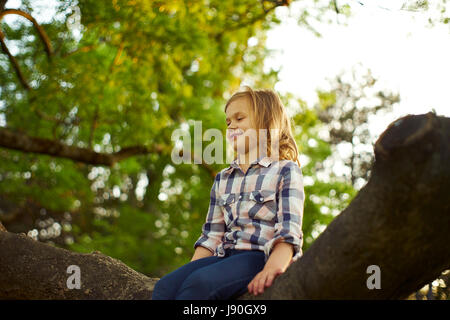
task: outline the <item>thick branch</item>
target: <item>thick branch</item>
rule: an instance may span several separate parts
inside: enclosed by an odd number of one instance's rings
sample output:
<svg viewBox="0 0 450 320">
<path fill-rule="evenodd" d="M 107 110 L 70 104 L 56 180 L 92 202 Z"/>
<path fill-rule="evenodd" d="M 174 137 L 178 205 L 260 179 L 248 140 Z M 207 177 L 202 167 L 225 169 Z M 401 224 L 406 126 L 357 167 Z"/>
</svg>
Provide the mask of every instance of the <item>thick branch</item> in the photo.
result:
<svg viewBox="0 0 450 320">
<path fill-rule="evenodd" d="M 109 154 L 96 152 L 90 149 L 82 148 L 74 146 L 69 146 L 57 141 L 29 136 L 23 133 L 16 132 L 6 128 L 0 128 L 0 147 L 8 148 L 25 152 L 30 152 L 44 154 L 73 160 L 88 164 L 112 166 L 115 163 L 120 161 L 129 157 L 151 153 L 159 153 L 163 152 L 164 147 L 160 145 L 155 145 L 150 148 L 143 146 L 137 146 L 127 147 L 117 152 Z"/>
<path fill-rule="evenodd" d="M 132 299 L 149 299 L 156 280 L 149 278 L 144 275 L 129 268 L 121 262 L 98 252 L 83 254 L 72 252 L 35 241 L 26 236 L 0 231 L 0 299 Z M 80 268 L 81 289 L 69 289 L 66 282 L 71 274 L 67 274 L 67 268 L 73 264 Z"/>
<path fill-rule="evenodd" d="M 136 146 L 126 147 L 117 152 L 108 154 L 106 153 L 99 153 L 87 148 L 83 148 L 74 146 L 69 146 L 59 141 L 29 136 L 24 133 L 15 131 L 5 128 L 0 127 L 0 147 L 27 152 L 43 154 L 62 158 L 66 158 L 88 164 L 97 165 L 113 166 L 116 163 L 130 157 L 152 153 L 163 154 L 169 149 L 157 143 L 151 147 L 141 146 Z M 214 179 L 217 171 L 201 159 L 199 165 L 207 171 L 210 176 Z M 191 159 L 194 163 L 194 154 L 190 154 Z M 180 150 L 180 158 L 184 155 Z"/>
<path fill-rule="evenodd" d="M 375 161 L 370 179 L 344 211 L 338 215 L 298 261 L 294 263 L 258 299 L 402 299 L 438 277 L 442 271 L 450 268 L 450 209 L 448 195 L 450 188 L 450 118 L 438 117 L 432 113 L 424 115 L 410 115 L 399 119 L 391 124 L 375 144 Z M 371 265 L 378 265 L 381 271 L 381 289 L 369 290 L 366 283 L 369 275 L 366 268 Z M 242 298 L 253 298 L 246 294 Z"/>
</svg>

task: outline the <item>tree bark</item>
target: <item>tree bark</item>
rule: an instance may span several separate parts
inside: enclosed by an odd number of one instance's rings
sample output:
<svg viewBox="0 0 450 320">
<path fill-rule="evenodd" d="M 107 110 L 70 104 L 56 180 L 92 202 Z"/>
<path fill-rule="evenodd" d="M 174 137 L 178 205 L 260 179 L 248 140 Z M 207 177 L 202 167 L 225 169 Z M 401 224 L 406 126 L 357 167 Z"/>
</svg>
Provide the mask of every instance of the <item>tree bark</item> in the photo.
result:
<svg viewBox="0 0 450 320">
<path fill-rule="evenodd" d="M 29 153 L 35 153 L 49 155 L 55 157 L 70 159 L 82 163 L 96 165 L 112 166 L 118 162 L 131 157 L 153 153 L 161 154 L 168 153 L 172 146 L 166 146 L 159 144 L 155 144 L 150 148 L 143 145 L 124 147 L 119 151 L 112 153 L 104 153 L 96 152 L 90 148 L 84 148 L 75 146 L 71 146 L 59 141 L 48 139 L 30 136 L 23 132 L 14 130 L 7 128 L 0 127 L 0 147 L 16 150 Z M 188 154 L 188 159 L 204 168 L 208 172 L 213 180 L 217 173 L 214 168 L 201 159 L 197 159 L 194 154 Z M 179 158 L 183 157 L 183 151 L 179 151 Z"/>
<path fill-rule="evenodd" d="M 123 147 L 120 151 L 113 153 L 102 153 L 96 152 L 88 148 L 83 148 L 75 146 L 69 146 L 59 141 L 35 137 L 30 136 L 22 132 L 15 131 L 8 128 L 0 128 L 0 147 L 31 153 L 35 153 L 44 154 L 56 157 L 65 158 L 87 164 L 98 165 L 112 166 L 117 162 L 133 156 L 144 155 L 150 153 L 162 153 L 165 148 L 161 145 L 154 145 L 151 149 L 144 146 L 137 146 Z"/>
<path fill-rule="evenodd" d="M 298 261 L 294 263 L 262 294 L 254 297 L 246 293 L 238 299 L 402 299 L 436 278 L 444 270 L 450 268 L 450 203 L 447 196 L 450 185 L 450 119 L 430 113 L 423 115 L 409 115 L 394 121 L 375 143 L 375 160 L 368 183 L 363 187 L 348 207 L 335 218 Z M 149 299 L 156 279 L 147 277 L 129 268 L 121 262 L 96 252 L 89 254 L 76 253 L 37 242 L 25 236 L 2 231 L 0 225 L 0 299 Z M 81 289 L 68 289 L 66 282 L 69 276 L 66 269 L 71 265 L 78 265 L 81 271 Z M 367 283 L 372 274 L 366 270 L 371 264 L 380 267 L 381 289 L 368 289 Z"/>
<path fill-rule="evenodd" d="M 438 116 L 431 112 L 424 115 L 408 115 L 393 122 L 375 143 L 375 160 L 369 181 L 359 192 L 348 207 L 341 212 L 327 227 L 300 259 L 275 281 L 273 285 L 262 294 L 255 297 L 246 294 L 240 298 L 250 299 L 402 299 L 437 278 L 443 270 L 450 268 L 450 203 L 448 195 L 450 188 L 450 119 Z M 380 267 L 381 289 L 368 289 L 367 281 L 373 272 L 367 273 L 367 268 L 372 265 Z"/>
<path fill-rule="evenodd" d="M 8 232 L 0 231 L 0 299 L 145 299 L 150 299 L 154 284 L 157 280 L 148 277 L 128 267 L 120 261 L 97 252 L 86 254 L 77 253 L 48 245 L 31 239 L 23 234 L 16 234 Z M 77 265 L 80 269 L 80 275 L 81 285 L 80 289 L 68 289 L 67 281 L 72 274 L 67 272 L 70 265 Z"/>
</svg>

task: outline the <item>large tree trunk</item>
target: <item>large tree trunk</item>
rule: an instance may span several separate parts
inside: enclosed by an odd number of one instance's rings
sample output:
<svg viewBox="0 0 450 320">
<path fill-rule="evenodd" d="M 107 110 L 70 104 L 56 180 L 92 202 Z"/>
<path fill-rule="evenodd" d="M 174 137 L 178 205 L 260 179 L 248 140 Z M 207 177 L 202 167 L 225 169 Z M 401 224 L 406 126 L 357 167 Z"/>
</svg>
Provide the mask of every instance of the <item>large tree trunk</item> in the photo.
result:
<svg viewBox="0 0 450 320">
<path fill-rule="evenodd" d="M 392 123 L 375 144 L 375 160 L 370 179 L 347 208 L 339 214 L 299 260 L 288 268 L 258 299 L 401 299 L 438 277 L 443 270 L 450 268 L 450 204 L 448 196 L 450 188 L 450 119 L 430 113 L 424 115 L 412 115 L 401 118 Z M 25 299 L 149 299 L 156 279 L 149 278 L 127 267 L 119 261 L 98 253 L 88 254 L 75 253 L 34 241 L 24 236 L 0 231 L 0 298 Z M 81 268 L 81 289 L 68 289 L 66 283 L 68 276 L 67 267 L 75 264 Z M 381 273 L 381 289 L 367 289 L 367 279 L 372 275 L 366 271 L 370 265 L 379 266 Z M 240 299 L 253 299 L 249 294 L 244 294 Z"/>
<path fill-rule="evenodd" d="M 442 271 L 450 267 L 450 203 L 449 199 L 450 181 L 450 119 L 429 114 L 408 116 L 395 120 L 380 137 L 375 145 L 375 160 L 368 183 L 363 187 L 348 207 L 333 220 L 305 253 L 302 258 L 277 279 L 276 283 L 257 299 L 399 299 L 404 298 L 439 276 Z M 367 268 L 372 265 L 379 266 L 381 273 L 381 289 L 368 289 L 367 281 L 373 272 L 367 273 Z M 251 298 L 248 294 L 243 298 Z"/>
<path fill-rule="evenodd" d="M 58 248 L 36 241 L 22 234 L 21 235 L 0 231 L 0 299 L 149 299 L 156 279 L 149 278 L 142 274 L 133 270 L 121 262 L 98 252 L 87 254 L 81 254 Z M 67 280 L 73 274 L 67 272 L 70 265 L 77 265 L 80 269 L 81 289 L 68 289 Z"/>
</svg>

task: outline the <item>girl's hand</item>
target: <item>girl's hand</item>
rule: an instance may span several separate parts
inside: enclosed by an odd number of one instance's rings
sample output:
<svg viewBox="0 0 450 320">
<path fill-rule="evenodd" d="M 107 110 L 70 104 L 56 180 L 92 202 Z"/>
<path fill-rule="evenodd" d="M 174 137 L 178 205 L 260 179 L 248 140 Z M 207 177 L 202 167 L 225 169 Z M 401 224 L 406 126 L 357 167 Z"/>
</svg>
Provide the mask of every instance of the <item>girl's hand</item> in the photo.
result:
<svg viewBox="0 0 450 320">
<path fill-rule="evenodd" d="M 248 290 L 250 294 L 254 294 L 255 296 L 259 294 L 264 292 L 264 288 L 272 285 L 273 281 L 276 277 L 284 272 L 281 267 L 268 267 L 267 264 L 262 271 L 258 273 L 248 285 Z"/>
</svg>

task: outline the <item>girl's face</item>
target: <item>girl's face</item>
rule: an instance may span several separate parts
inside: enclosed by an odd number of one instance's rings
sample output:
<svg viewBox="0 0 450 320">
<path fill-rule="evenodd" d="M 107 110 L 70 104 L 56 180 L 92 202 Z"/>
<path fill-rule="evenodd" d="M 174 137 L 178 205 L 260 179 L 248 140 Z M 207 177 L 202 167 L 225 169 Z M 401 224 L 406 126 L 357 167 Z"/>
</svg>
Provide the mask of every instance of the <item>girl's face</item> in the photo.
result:
<svg viewBox="0 0 450 320">
<path fill-rule="evenodd" d="M 227 138 L 233 146 L 234 150 L 241 154 L 247 154 L 251 150 L 256 147 L 256 132 L 252 125 L 250 106 L 249 98 L 238 98 L 229 104 L 226 111 L 227 133 Z M 250 143 L 246 143 L 247 140 Z"/>
</svg>

